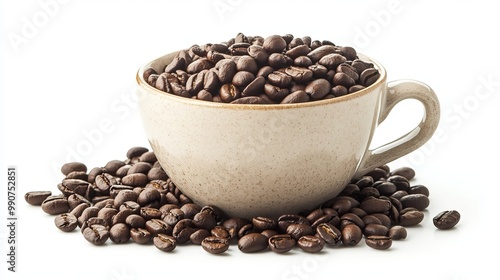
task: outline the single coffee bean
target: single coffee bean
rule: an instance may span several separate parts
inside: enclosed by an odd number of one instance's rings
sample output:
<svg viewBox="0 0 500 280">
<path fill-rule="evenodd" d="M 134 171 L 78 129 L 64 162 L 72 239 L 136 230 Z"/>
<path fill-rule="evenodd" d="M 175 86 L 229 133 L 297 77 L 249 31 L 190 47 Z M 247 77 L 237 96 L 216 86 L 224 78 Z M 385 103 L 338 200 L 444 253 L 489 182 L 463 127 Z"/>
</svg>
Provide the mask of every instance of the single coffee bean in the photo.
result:
<svg viewBox="0 0 500 280">
<path fill-rule="evenodd" d="M 101 173 L 103 174 L 107 173 L 111 175 L 115 175 L 118 169 L 123 166 L 126 165 L 125 162 L 124 162 L 120 160 L 112 160 L 108 162 L 104 167 L 107 172 Z M 101 174 L 96 174 L 99 175 Z"/>
<path fill-rule="evenodd" d="M 268 63 L 272 68 L 276 70 L 290 66 L 293 62 L 292 58 L 289 57 L 284 54 L 278 53 L 273 53 L 269 56 L 268 61 Z"/>
<path fill-rule="evenodd" d="M 324 214 L 324 215 L 315 220 L 311 225 L 312 228 L 314 229 L 319 225 L 323 223 L 328 223 L 334 226 L 340 226 L 340 222 L 341 222 L 339 217 L 338 214 Z"/>
<path fill-rule="evenodd" d="M 388 212 L 391 208 L 391 202 L 387 200 L 376 198 L 369 198 L 360 203 L 360 208 L 363 209 L 367 214 L 378 213 L 383 213 Z"/>
<path fill-rule="evenodd" d="M 122 184 L 136 187 L 137 186 L 141 186 L 139 187 L 145 186 L 148 182 L 149 181 L 146 174 L 140 173 L 132 173 L 134 174 L 129 174 L 123 177 L 121 181 L 123 183 Z"/>
<path fill-rule="evenodd" d="M 119 209 L 120 211 L 127 210 L 134 214 L 140 214 L 141 210 L 141 206 L 137 203 L 133 201 L 125 201 L 124 203 L 120 205 Z M 146 206 L 145 208 L 147 208 Z"/>
<path fill-rule="evenodd" d="M 217 222 L 215 218 L 207 212 L 198 212 L 193 218 L 193 226 L 197 228 L 200 228 L 210 230 L 216 226 Z"/>
<path fill-rule="evenodd" d="M 314 63 L 318 62 L 321 58 L 329 54 L 333 54 L 333 53 L 337 52 L 338 48 L 334 46 L 330 45 L 325 45 L 316 48 L 307 54 L 307 55 L 311 60 Z"/>
<path fill-rule="evenodd" d="M 109 229 L 109 234 L 110 240 L 114 243 L 124 243 L 129 241 L 130 239 L 130 230 L 128 226 L 123 223 L 119 223 L 114 225 Z"/>
<path fill-rule="evenodd" d="M 159 191 L 153 188 L 145 188 L 139 195 L 137 199 L 137 203 L 141 206 L 145 206 L 154 202 L 159 203 L 161 199 L 161 195 Z"/>
<path fill-rule="evenodd" d="M 316 253 L 320 251 L 324 248 L 325 244 L 325 241 L 320 237 L 315 236 L 311 235 L 305 235 L 298 239 L 297 243 L 298 245 L 303 251 L 311 253 Z"/>
<path fill-rule="evenodd" d="M 254 217 L 252 220 L 253 227 L 257 230 L 259 231 L 263 231 L 269 229 L 277 229 L 277 224 L 276 220 L 264 217 Z"/>
<path fill-rule="evenodd" d="M 243 226 L 238 232 L 238 238 L 240 238 L 250 233 L 258 232 L 257 231 L 257 230 L 253 228 L 253 224 L 250 223 Z"/>
<path fill-rule="evenodd" d="M 312 63 L 311 59 L 306 55 L 309 53 L 310 49 L 308 46 L 304 45 L 298 45 L 286 51 L 285 54 L 286 55 L 295 60 L 296 59 L 300 57 L 305 57 L 312 65 Z"/>
<path fill-rule="evenodd" d="M 269 57 L 269 53 L 265 51 L 265 50 L 262 46 L 256 45 L 251 45 L 248 49 L 248 55 L 250 56 L 258 62 L 258 64 L 263 65 L 267 64 L 268 59 Z"/>
<path fill-rule="evenodd" d="M 278 234 L 272 236 L 268 238 L 268 245 L 271 250 L 277 253 L 285 253 L 291 250 L 295 245 L 296 241 L 288 234 Z"/>
<path fill-rule="evenodd" d="M 172 235 L 172 227 L 167 224 L 163 221 L 159 219 L 151 219 L 146 221 L 145 226 L 146 230 L 147 230 L 153 235 L 151 236 L 155 236 L 159 234 L 163 234 Z"/>
<path fill-rule="evenodd" d="M 393 183 L 389 182 L 383 182 L 381 183 L 376 185 L 376 189 L 377 189 L 380 195 L 385 196 L 389 196 L 393 194 L 393 193 L 397 191 L 397 188 Z"/>
<path fill-rule="evenodd" d="M 368 246 L 375 249 L 381 250 L 385 250 L 390 248 L 392 244 L 392 239 L 387 236 L 373 235 L 365 238 L 365 241 Z"/>
<path fill-rule="evenodd" d="M 80 217 L 83 212 L 86 208 L 90 207 L 90 205 L 83 203 L 78 205 L 74 208 L 72 209 L 70 213 L 76 216 L 77 218 Z"/>
<path fill-rule="evenodd" d="M 320 99 L 322 98 L 330 92 L 331 86 L 329 82 L 325 79 L 316 79 L 307 84 L 307 85 L 304 91 L 309 94 L 312 98 L 316 99 Z"/>
<path fill-rule="evenodd" d="M 289 225 L 294 224 L 301 224 L 310 225 L 309 221 L 304 217 L 299 215 L 290 214 L 286 214 L 281 216 L 278 218 L 278 227 L 281 232 L 286 232 L 287 229 Z"/>
<path fill-rule="evenodd" d="M 265 83 L 266 82 L 264 77 L 260 76 L 258 76 L 252 81 L 242 90 L 241 95 L 242 96 L 244 97 L 249 96 L 255 96 L 259 94 L 263 91 Z"/>
<path fill-rule="evenodd" d="M 125 220 L 125 224 L 126 224 L 132 228 L 145 228 L 146 224 L 146 220 L 141 216 L 137 214 L 130 214 L 132 215 L 128 215 Z"/>
<path fill-rule="evenodd" d="M 335 53 L 331 54 L 328 54 L 322 57 L 318 62 L 320 64 L 324 66 L 328 69 L 331 70 L 331 69 L 335 69 L 341 64 L 345 62 L 346 62 L 346 58 L 343 56 L 339 54 Z"/>
<path fill-rule="evenodd" d="M 346 213 L 340 217 L 340 224 L 341 228 L 348 224 L 354 224 L 358 226 L 359 228 L 363 229 L 365 226 L 365 224 L 363 220 L 358 216 L 352 213 Z"/>
<path fill-rule="evenodd" d="M 137 201 L 137 199 L 139 195 L 132 190 L 128 189 L 124 189 L 120 191 L 119 192 L 114 199 L 114 207 L 118 209 L 121 205 L 127 201 Z"/>
<path fill-rule="evenodd" d="M 183 205 L 179 208 L 184 212 L 184 218 L 191 219 L 199 212 L 201 211 L 201 207 L 199 205 L 192 203 L 187 203 Z"/>
<path fill-rule="evenodd" d="M 414 185 L 416 186 L 411 186 L 409 192 L 408 190 L 408 194 L 422 194 L 428 197 L 429 197 L 430 193 L 428 188 L 422 185 Z"/>
<path fill-rule="evenodd" d="M 299 56 L 294 59 L 293 64 L 294 66 L 303 67 L 308 67 L 312 65 L 312 62 L 309 57 L 305 56 Z M 293 56 L 288 55 L 291 57 Z"/>
<path fill-rule="evenodd" d="M 100 210 L 100 208 L 93 206 L 91 207 L 86 208 L 78 218 L 78 224 L 81 228 L 82 227 L 84 223 L 88 220 L 93 217 L 97 217 L 98 214 Z"/>
<path fill-rule="evenodd" d="M 284 88 L 289 87 L 292 81 L 292 77 L 285 73 L 280 71 L 274 71 L 268 75 L 268 81 L 272 84 L 281 88 Z"/>
<path fill-rule="evenodd" d="M 51 191 L 29 191 L 31 192 L 27 192 L 24 197 L 26 202 L 31 205 L 40 206 L 43 202 L 46 199 L 52 195 Z"/>
<path fill-rule="evenodd" d="M 268 101 L 261 97 L 257 96 L 246 96 L 248 97 L 243 97 L 235 100 L 229 103 L 236 104 L 268 104 Z"/>
<path fill-rule="evenodd" d="M 79 179 L 63 179 L 61 183 L 58 187 L 64 194 L 66 192 L 67 196 L 72 193 L 75 193 L 80 195 L 85 196 L 89 187 L 89 183 L 86 181 Z M 60 186 L 60 185 L 62 185 L 62 190 Z M 103 175 L 98 175 L 101 176 Z"/>
<path fill-rule="evenodd" d="M 152 168 L 147 174 L 147 176 L 150 181 L 161 180 L 167 180 L 168 178 L 168 176 L 165 171 L 161 168 Z"/>
<path fill-rule="evenodd" d="M 406 238 L 407 236 L 407 231 L 403 226 L 399 226 L 398 225 L 394 226 L 389 229 L 388 236 L 389 237 L 393 240 L 401 240 Z"/>
<path fill-rule="evenodd" d="M 103 219 L 106 223 L 108 225 L 113 225 L 112 219 L 114 215 L 115 215 L 119 212 L 117 209 L 110 207 L 105 207 L 100 209 L 97 215 L 97 217 Z"/>
<path fill-rule="evenodd" d="M 398 175 L 392 175 L 386 179 L 388 181 L 396 185 L 397 189 L 400 190 L 409 191 L 410 187 L 410 185 L 409 181 L 405 177 Z"/>
<path fill-rule="evenodd" d="M 176 241 L 180 244 L 186 243 L 190 238 L 191 234 L 193 234 L 196 230 L 197 229 L 193 228 L 193 224 L 191 219 L 184 219 L 182 220 L 181 220 L 173 227 L 172 234 Z"/>
<path fill-rule="evenodd" d="M 222 238 L 213 236 L 209 236 L 204 239 L 201 243 L 202 248 L 206 251 L 213 254 L 220 254 L 226 251 L 229 247 L 229 239 Z"/>
<path fill-rule="evenodd" d="M 405 177 L 408 180 L 410 180 L 414 178 L 416 173 L 415 172 L 411 167 L 400 167 L 390 172 L 391 176 L 393 175 L 397 175 Z"/>
<path fill-rule="evenodd" d="M 78 179 L 86 181 L 88 181 L 88 176 L 86 172 L 82 171 L 72 171 L 66 175 L 65 179 Z"/>
<path fill-rule="evenodd" d="M 345 227 L 341 230 L 342 238 L 342 243 L 346 246 L 352 246 L 356 245 L 361 241 L 362 237 L 362 231 L 357 225 L 353 224 L 348 224 L 344 226 Z"/>
<path fill-rule="evenodd" d="M 41 207 L 44 212 L 51 215 L 55 215 L 65 213 L 69 211 L 70 209 L 68 202 L 66 197 L 60 196 L 49 196 L 42 202 Z"/>
<path fill-rule="evenodd" d="M 270 84 L 265 84 L 264 87 L 264 91 L 267 96 L 272 100 L 274 100 L 278 102 L 283 100 L 285 97 L 289 95 L 289 89 L 287 88 L 281 88 L 278 86 L 277 86 Z"/>
<path fill-rule="evenodd" d="M 424 213 L 413 208 L 407 208 L 402 210 L 400 213 L 399 220 L 399 225 L 404 226 L 414 226 L 418 224 L 422 221 L 424 217 Z"/>
<path fill-rule="evenodd" d="M 267 238 L 263 235 L 259 233 L 250 233 L 238 239 L 238 246 L 239 250 L 245 253 L 250 253 L 257 252 L 265 250 L 268 246 L 268 242 Z"/>
<path fill-rule="evenodd" d="M 255 75 L 259 69 L 257 63 L 255 59 L 248 55 L 243 55 L 245 56 L 241 56 L 236 63 L 236 70 L 239 71 L 247 71 Z"/>
<path fill-rule="evenodd" d="M 229 103 L 241 97 L 241 93 L 238 87 L 237 87 L 233 84 L 228 84 L 225 84 L 221 87 L 219 92 L 220 96 L 220 97 L 224 102 Z"/>
<path fill-rule="evenodd" d="M 96 224 L 86 227 L 83 231 L 83 235 L 85 239 L 89 242 L 94 245 L 101 245 L 105 243 L 108 240 L 109 236 L 109 232 L 107 228 L 105 226 L 97 224 Z"/>
<path fill-rule="evenodd" d="M 136 243 L 140 244 L 144 244 L 148 243 L 151 239 L 151 234 L 146 229 L 142 228 L 132 228 L 130 231 L 130 236 L 132 240 Z"/>
<path fill-rule="evenodd" d="M 56 216 L 54 220 L 56 227 L 62 231 L 66 232 L 70 232 L 74 230 L 77 226 L 78 225 L 77 218 L 76 216 L 70 213 L 64 213 L 57 216 Z"/>
<path fill-rule="evenodd" d="M 304 67 L 291 66 L 286 68 L 285 69 L 285 73 L 289 76 L 297 83 L 306 84 L 310 82 L 312 80 L 313 76 L 313 71 L 309 69 Z"/>
<path fill-rule="evenodd" d="M 238 87 L 244 87 L 246 86 L 255 79 L 255 75 L 250 72 L 246 71 L 238 71 L 234 76 L 232 80 L 232 84 Z"/>
<path fill-rule="evenodd" d="M 164 234 L 159 234 L 159 235 L 153 238 L 153 242 L 156 248 L 160 250 L 165 252 L 169 252 L 175 249 L 177 245 L 176 241 L 172 236 Z"/>
<path fill-rule="evenodd" d="M 278 235 L 279 234 L 277 230 L 272 230 L 268 229 L 261 232 L 261 234 L 265 236 L 269 239 L 271 237 L 275 235 Z"/>
<path fill-rule="evenodd" d="M 313 229 L 310 225 L 306 224 L 291 224 L 287 227 L 286 232 L 286 233 L 296 240 L 297 240 L 301 237 L 307 235 L 312 235 L 314 234 L 314 230 Z"/>
<path fill-rule="evenodd" d="M 87 169 L 86 165 L 80 162 L 70 162 L 62 165 L 61 170 L 61 171 L 63 175 L 67 175 L 70 173 L 74 171 L 78 171 L 87 172 Z"/>
<path fill-rule="evenodd" d="M 203 240 L 207 237 L 212 235 L 211 234 L 210 231 L 209 231 L 205 229 L 198 229 L 190 235 L 190 239 L 191 243 L 198 245 L 201 245 Z M 229 239 L 229 236 L 228 237 Z"/>
<path fill-rule="evenodd" d="M 145 220 L 156 219 L 160 219 L 162 215 L 161 211 L 155 208 L 145 207 L 141 207 L 139 213 Z"/>
<path fill-rule="evenodd" d="M 454 210 L 450 210 L 452 211 L 444 211 L 440 213 L 433 218 L 433 224 L 439 229 L 449 229 L 454 227 L 458 223 L 460 219 L 460 215 L 458 211 Z"/>
<path fill-rule="evenodd" d="M 336 227 L 329 223 L 321 223 L 316 227 L 316 231 L 317 235 L 323 239 L 326 243 L 326 244 L 333 245 L 337 245 L 341 244 L 342 240 L 342 235 L 341 233 Z"/>
<path fill-rule="evenodd" d="M 264 50 L 271 54 L 272 53 L 280 53 L 285 49 L 287 44 L 286 42 L 281 36 L 277 35 L 273 35 L 266 38 L 265 39 L 262 46 Z"/>
<path fill-rule="evenodd" d="M 389 231 L 389 229 L 383 225 L 379 224 L 375 224 L 373 223 L 365 226 L 365 227 L 363 230 L 364 235 L 368 237 L 369 236 L 374 236 L 372 235 L 381 236 L 387 236 Z"/>
<path fill-rule="evenodd" d="M 412 207 L 417 209 L 421 211 L 425 209 L 429 206 L 430 201 L 429 201 L 428 197 L 423 194 L 410 194 L 401 198 L 400 201 L 404 209 L 405 208 Z"/>
<path fill-rule="evenodd" d="M 175 226 L 180 220 L 184 219 L 184 213 L 181 209 L 175 208 L 171 209 L 170 209 L 167 214 L 163 217 L 163 221 L 169 225 L 171 226 Z"/>
</svg>

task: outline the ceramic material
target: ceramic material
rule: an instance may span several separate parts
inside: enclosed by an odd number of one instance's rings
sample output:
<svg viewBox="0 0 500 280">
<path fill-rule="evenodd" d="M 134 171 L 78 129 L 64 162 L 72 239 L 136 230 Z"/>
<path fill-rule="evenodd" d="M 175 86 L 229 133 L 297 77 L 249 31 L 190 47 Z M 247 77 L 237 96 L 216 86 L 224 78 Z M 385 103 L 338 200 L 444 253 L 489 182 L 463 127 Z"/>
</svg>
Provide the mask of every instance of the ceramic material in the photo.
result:
<svg viewBox="0 0 500 280">
<path fill-rule="evenodd" d="M 180 190 L 200 205 L 217 205 L 230 216 L 247 217 L 259 216 L 276 217 L 285 213 L 293 213 L 312 208 L 337 195 L 354 176 L 360 176 L 375 167 L 383 165 L 420 147 L 430 138 L 438 125 L 440 112 L 438 100 L 431 88 L 419 82 L 407 80 L 387 83 L 385 70 L 379 63 L 365 56 L 359 55 L 365 60 L 372 61 L 380 71 L 380 79 L 368 88 L 352 94 L 328 100 L 305 103 L 280 105 L 248 105 L 226 104 L 188 99 L 163 92 L 149 86 L 142 77 L 145 69 L 152 67 L 161 73 L 163 68 L 176 54 L 172 53 L 155 60 L 139 69 L 137 76 L 140 111 L 146 133 L 151 146 L 162 166 Z M 382 122 L 397 102 L 409 98 L 416 99 L 424 105 L 425 111 L 421 123 L 409 133 L 394 141 L 376 149 L 369 150 L 370 142 L 378 124 Z"/>
</svg>

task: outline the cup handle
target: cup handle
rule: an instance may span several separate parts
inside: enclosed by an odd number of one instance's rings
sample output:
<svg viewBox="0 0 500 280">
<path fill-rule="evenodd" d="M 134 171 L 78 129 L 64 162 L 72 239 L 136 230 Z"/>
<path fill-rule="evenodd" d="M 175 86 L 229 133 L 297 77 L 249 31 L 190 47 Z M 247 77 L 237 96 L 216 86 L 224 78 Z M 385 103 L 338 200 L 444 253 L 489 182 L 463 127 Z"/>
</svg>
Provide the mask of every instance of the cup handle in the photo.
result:
<svg viewBox="0 0 500 280">
<path fill-rule="evenodd" d="M 400 80 L 387 83 L 386 99 L 382 101 L 377 125 L 383 122 L 396 104 L 405 99 L 416 99 L 422 103 L 425 111 L 422 119 L 418 126 L 398 139 L 374 149 L 368 149 L 364 155 L 355 173 L 354 178 L 358 178 L 362 176 L 375 168 L 386 164 L 415 150 L 423 145 L 431 138 L 439 123 L 440 115 L 440 110 L 438 98 L 432 89 L 427 85 L 417 81 L 409 80 Z"/>
</svg>

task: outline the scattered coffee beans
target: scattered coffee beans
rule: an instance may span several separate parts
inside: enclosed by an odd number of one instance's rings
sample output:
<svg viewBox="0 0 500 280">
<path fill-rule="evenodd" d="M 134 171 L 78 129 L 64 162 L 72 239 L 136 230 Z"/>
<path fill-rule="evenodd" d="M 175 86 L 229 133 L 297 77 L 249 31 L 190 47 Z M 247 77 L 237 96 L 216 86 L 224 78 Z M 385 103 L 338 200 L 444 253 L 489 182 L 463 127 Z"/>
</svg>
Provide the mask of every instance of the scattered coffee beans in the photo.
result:
<svg viewBox="0 0 500 280">
<path fill-rule="evenodd" d="M 381 75 L 372 63 L 360 60 L 352 47 L 338 46 L 328 41 L 313 40 L 309 37 L 297 38 L 289 34 L 283 36 L 273 35 L 266 38 L 259 36 L 249 36 L 239 33 L 236 37 L 221 43 L 209 43 L 202 45 L 195 45 L 178 53 L 169 64 L 164 67 L 163 72 L 159 73 L 150 68 L 145 71 L 143 76 L 149 85 L 165 92 L 184 97 L 208 101 L 238 104 L 275 104 L 298 103 L 333 98 L 358 91 L 375 83 Z M 63 169 L 65 170 L 84 169 L 74 164 Z M 410 171 L 402 170 L 396 174 L 411 175 Z"/>
<path fill-rule="evenodd" d="M 264 217 L 255 217 L 249 220 L 239 217 L 227 217 L 218 207 L 210 205 L 201 206 L 194 203 L 177 188 L 157 161 L 154 153 L 143 147 L 132 147 L 126 154 L 126 160 L 111 160 L 102 167 L 94 167 L 86 174 L 87 167 L 83 163 L 73 162 L 64 165 L 61 170 L 65 177 L 57 186 L 62 195 L 53 195 L 48 191 L 26 192 L 25 199 L 31 205 L 41 205 L 42 211 L 55 216 L 54 223 L 61 231 L 70 232 L 79 227 L 84 238 L 93 245 L 102 245 L 109 239 L 114 243 L 134 242 L 140 244 L 153 243 L 159 250 L 167 252 L 174 250 L 179 244 L 190 243 L 200 245 L 207 253 L 220 254 L 230 249 L 233 239 L 241 252 L 248 253 L 268 250 L 278 253 L 285 253 L 297 247 L 308 253 L 319 252 L 326 247 L 355 246 L 364 238 L 367 246 L 380 250 L 391 248 L 393 241 L 405 239 L 407 235 L 407 228 L 419 224 L 424 218 L 424 211 L 429 205 L 429 189 L 422 185 L 411 185 L 410 181 L 415 175 L 415 170 L 405 167 L 391 171 L 387 165 L 376 168 L 362 177 L 351 181 L 339 195 L 306 212 L 285 214 L 275 219 Z M 211 48 L 236 53 L 254 53 L 256 63 L 246 57 L 236 61 L 230 60 L 223 67 L 234 71 L 246 71 L 251 74 L 268 71 L 274 84 L 287 85 L 295 80 L 293 74 L 291 82 L 283 73 L 256 67 L 269 56 L 266 51 L 281 49 L 284 45 L 279 36 L 272 36 L 258 45 L 249 46 L 243 42 L 234 43 L 229 48 L 223 44 L 213 44 Z M 331 52 L 331 45 L 320 46 L 311 51 L 297 40 L 291 40 L 287 44 L 292 48 L 286 52 L 297 58 L 304 56 L 301 63 L 322 61 L 327 66 L 344 60 Z M 460 221 L 460 214 L 453 210 L 440 212 L 433 220 L 435 226 L 440 229 L 450 229 Z M 369 66 L 359 62 L 348 66 L 344 65 L 344 73 L 355 76 L 350 68 L 363 69 Z M 192 48 L 191 52 L 197 55 L 206 53 L 203 48 Z M 191 68 L 203 68 L 207 62 L 200 61 Z M 279 65 L 281 57 L 277 57 L 274 63 Z M 327 67 L 317 64 L 316 68 Z M 321 92 L 314 88 L 313 93 Z"/>
</svg>

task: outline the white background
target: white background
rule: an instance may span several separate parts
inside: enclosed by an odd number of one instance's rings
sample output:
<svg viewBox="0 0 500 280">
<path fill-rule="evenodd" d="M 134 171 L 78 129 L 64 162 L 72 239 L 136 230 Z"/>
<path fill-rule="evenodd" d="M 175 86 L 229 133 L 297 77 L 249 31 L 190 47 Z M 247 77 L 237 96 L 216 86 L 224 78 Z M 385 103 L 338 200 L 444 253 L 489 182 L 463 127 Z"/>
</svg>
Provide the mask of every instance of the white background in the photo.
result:
<svg viewBox="0 0 500 280">
<path fill-rule="evenodd" d="M 190 279 L 222 277 L 240 279 L 260 278 L 285 279 L 338 279 L 351 275 L 357 279 L 477 279 L 487 274 L 489 279 L 497 278 L 498 229 L 498 162 L 500 87 L 498 28 L 500 24 L 497 5 L 492 1 L 298 1 L 252 1 L 230 0 L 180 1 L 0 1 L 1 32 L 1 157 L 0 178 L 1 194 L 0 261 L 1 279 L 86 279 L 129 280 L 176 277 L 183 273 Z M 91 167 L 102 166 L 111 159 L 123 159 L 130 146 L 148 146 L 134 98 L 135 74 L 141 65 L 160 55 L 197 44 L 225 41 L 240 32 L 252 35 L 292 34 L 330 40 L 339 45 L 349 45 L 375 58 L 385 66 L 390 80 L 411 78 L 425 82 L 433 88 L 440 99 L 442 114 L 441 123 L 435 137 L 421 149 L 389 165 L 393 167 L 408 165 L 415 168 L 418 177 L 411 183 L 427 185 L 431 192 L 431 204 L 421 225 L 408 229 L 408 239 L 395 243 L 389 251 L 376 251 L 362 244 L 354 248 L 329 249 L 315 256 L 297 250 L 283 256 L 272 253 L 243 254 L 233 245 L 224 257 L 210 255 L 197 246 L 181 246 L 171 253 L 163 253 L 152 245 L 140 246 L 135 244 L 92 246 L 78 232 L 62 233 L 53 226 L 53 219 L 39 208 L 27 205 L 22 197 L 26 191 L 49 190 L 58 193 L 56 185 L 62 179 L 57 170 L 65 161 L 81 160 Z M 17 211 L 18 221 L 17 273 L 7 272 L 6 171 L 11 164 L 18 167 Z M 406 102 L 393 111 L 376 136 L 375 143 L 382 143 L 407 131 L 419 121 L 421 112 L 418 103 Z M 440 232 L 432 224 L 432 217 L 441 211 L 455 209 L 463 215 L 456 229 Z"/>
</svg>

